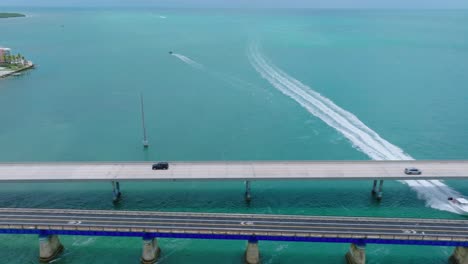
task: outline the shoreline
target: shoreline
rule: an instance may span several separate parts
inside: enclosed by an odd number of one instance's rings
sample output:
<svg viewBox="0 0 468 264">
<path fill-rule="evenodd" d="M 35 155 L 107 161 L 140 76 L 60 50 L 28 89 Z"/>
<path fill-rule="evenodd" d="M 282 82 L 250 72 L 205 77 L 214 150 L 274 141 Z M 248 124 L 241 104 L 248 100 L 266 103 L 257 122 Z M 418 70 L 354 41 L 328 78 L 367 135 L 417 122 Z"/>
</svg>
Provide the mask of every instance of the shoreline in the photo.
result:
<svg viewBox="0 0 468 264">
<path fill-rule="evenodd" d="M 0 78 L 5 78 L 16 73 L 17 73 L 30 69 L 34 68 L 35 66 L 36 65 L 33 64 L 29 65 L 17 70 L 4 70 L 6 71 L 0 70 Z"/>
<path fill-rule="evenodd" d="M 13 18 L 26 17 L 26 15 L 21 13 L 12 13 L 4 12 L 0 12 L 0 19 L 5 18 L 5 19 L 8 18 Z"/>
</svg>

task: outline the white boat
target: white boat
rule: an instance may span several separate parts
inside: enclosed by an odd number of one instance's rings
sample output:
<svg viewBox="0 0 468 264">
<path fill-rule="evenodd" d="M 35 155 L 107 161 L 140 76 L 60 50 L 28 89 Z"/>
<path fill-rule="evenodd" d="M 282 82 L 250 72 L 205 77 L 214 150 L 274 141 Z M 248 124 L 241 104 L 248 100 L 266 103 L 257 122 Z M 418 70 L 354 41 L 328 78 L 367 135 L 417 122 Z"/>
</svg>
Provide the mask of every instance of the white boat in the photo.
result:
<svg viewBox="0 0 468 264">
<path fill-rule="evenodd" d="M 14 73 L 11 75 L 16 76 L 20 76 L 22 74 L 20 73 Z"/>
<path fill-rule="evenodd" d="M 468 200 L 464 198 L 455 198 L 452 197 L 448 198 L 449 202 L 459 213 L 468 215 Z"/>
</svg>

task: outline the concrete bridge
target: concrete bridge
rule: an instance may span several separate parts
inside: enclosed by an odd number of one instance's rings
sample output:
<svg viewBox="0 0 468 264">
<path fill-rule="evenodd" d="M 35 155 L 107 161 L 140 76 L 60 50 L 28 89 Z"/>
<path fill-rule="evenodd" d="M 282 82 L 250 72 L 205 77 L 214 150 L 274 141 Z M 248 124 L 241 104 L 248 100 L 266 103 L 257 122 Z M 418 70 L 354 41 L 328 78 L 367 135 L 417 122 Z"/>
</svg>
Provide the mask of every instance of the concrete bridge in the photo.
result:
<svg viewBox="0 0 468 264">
<path fill-rule="evenodd" d="M 260 262 L 259 241 L 321 242 L 326 243 L 351 243 L 350 249 L 346 256 L 348 263 L 357 264 L 364 264 L 366 260 L 365 249 L 367 244 L 387 244 L 449 246 L 456 247 L 451 259 L 453 263 L 468 264 L 468 221 L 462 220 L 382 218 L 352 217 L 326 217 L 283 215 L 183 213 L 131 211 L 104 211 L 82 210 L 0 208 L 0 234 L 39 234 L 40 260 L 46 262 L 53 260 L 63 249 L 58 235 L 143 237 L 142 263 L 155 263 L 161 253 L 157 238 L 208 239 L 245 240 L 247 244 L 245 256 L 246 262 L 251 264 Z"/>
<path fill-rule="evenodd" d="M 373 186 L 372 191 L 378 199 L 382 198 L 384 180 L 439 179 L 468 179 L 468 161 L 432 160 L 434 161 L 272 161 L 204 162 L 169 162 L 169 170 L 152 170 L 152 163 L 147 162 L 75 163 L 0 163 L 0 182 L 60 182 L 83 181 L 112 181 L 114 202 L 120 198 L 120 181 L 175 181 L 198 180 L 241 180 L 246 181 L 245 199 L 250 202 L 251 196 L 250 181 L 269 180 L 373 180 Z M 406 175 L 403 170 L 408 167 L 416 167 L 422 171 L 422 175 Z"/>
</svg>

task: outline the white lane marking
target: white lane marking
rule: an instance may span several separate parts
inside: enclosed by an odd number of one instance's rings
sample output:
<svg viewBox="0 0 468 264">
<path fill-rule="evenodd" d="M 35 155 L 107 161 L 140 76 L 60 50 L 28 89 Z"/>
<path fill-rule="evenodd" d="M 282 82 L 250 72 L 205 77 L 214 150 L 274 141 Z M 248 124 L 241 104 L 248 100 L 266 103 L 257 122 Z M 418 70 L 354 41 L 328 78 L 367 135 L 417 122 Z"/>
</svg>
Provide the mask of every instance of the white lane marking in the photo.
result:
<svg viewBox="0 0 468 264">
<path fill-rule="evenodd" d="M 395 227 L 418 228 L 433 228 L 454 229 L 458 230 L 463 229 L 468 229 L 468 226 L 432 225 L 427 225 L 424 223 L 410 223 L 390 221 L 389 224 L 370 223 L 364 222 L 357 223 L 345 222 L 334 222 L 335 220 L 328 222 L 324 222 L 312 221 L 308 222 L 300 221 L 268 221 L 256 220 L 255 223 L 266 224 L 275 224 L 298 225 L 307 225 L 312 226 L 316 225 L 331 226 L 366 226 L 371 225 L 371 227 Z M 86 220 L 107 220 L 105 219 L 114 220 L 133 220 L 136 224 L 138 220 L 149 221 L 184 221 L 188 219 L 193 222 L 239 222 L 233 218 L 231 219 L 201 219 L 179 218 L 165 218 L 161 217 L 149 218 L 140 217 L 98 216 L 83 216 L 75 215 L 74 218 Z M 64 215 L 59 216 L 57 215 L 34 215 L 0 214 L 1 217 L 19 217 L 34 218 L 32 217 L 41 218 L 56 218 L 56 221 L 68 220 L 71 217 Z M 444 224 L 452 224 L 450 223 L 441 223 Z M 460 223 L 456 224 L 460 225 Z"/>
<path fill-rule="evenodd" d="M 265 221 L 255 221 L 256 223 L 261 225 L 265 224 L 282 225 L 304 225 L 303 228 L 312 228 L 323 226 L 334 226 L 338 230 L 347 227 L 368 228 L 369 224 L 373 228 L 377 227 L 390 228 L 395 227 L 418 228 L 441 228 L 448 232 L 453 232 L 450 229 L 460 230 L 467 229 L 468 227 L 457 226 L 459 227 L 451 226 L 423 225 L 415 226 L 407 224 L 406 227 L 404 223 L 398 224 L 378 224 L 368 223 L 364 224 L 358 223 L 359 224 L 351 223 L 335 223 L 313 222 L 287 222 L 279 221 L 281 222 Z M 126 219 L 135 221 L 127 222 L 130 224 L 139 224 L 139 220 L 153 221 L 157 220 L 161 221 L 184 221 L 188 219 L 179 219 L 149 218 L 117 217 L 118 218 L 106 217 L 97 217 L 75 216 L 73 217 L 84 220 L 91 220 L 91 219 L 104 221 L 108 219 L 112 222 Z M 210 222 L 216 224 L 216 222 L 226 223 L 227 222 L 233 222 L 231 223 L 239 222 L 233 219 L 227 220 L 212 220 L 190 219 L 190 221 L 203 223 Z M 418 234 L 414 229 L 402 229 L 401 231 L 406 234 Z M 46 216 L 48 217 L 57 219 L 51 221 L 62 221 L 68 219 L 62 219 L 66 216 Z M 253 225 L 253 222 L 249 221 L 243 221 L 239 224 L 246 226 Z M 35 217 L 37 216 L 17 215 L 0 215 L 3 216 L 18 216 Z M 74 224 L 78 225 L 82 223 L 81 221 L 75 221 L 79 223 L 67 223 L 70 224 Z M 39 216 L 39 218 L 46 217 L 44 216 Z"/>
<path fill-rule="evenodd" d="M 171 230 L 188 230 L 186 231 L 195 230 L 205 231 L 208 230 L 217 230 L 229 232 L 235 231 L 242 232 L 252 232 L 254 233 L 259 231 L 270 232 L 275 232 L 280 233 L 284 232 L 291 233 L 314 234 L 324 234 L 326 238 L 326 234 L 346 234 L 353 235 L 357 234 L 370 235 L 398 235 L 398 233 L 385 232 L 373 231 L 360 231 L 356 232 L 350 231 L 327 231 L 323 230 L 319 231 L 315 230 L 309 230 L 287 229 L 276 229 L 254 228 L 225 228 L 213 227 L 209 228 L 203 227 L 177 228 L 179 227 L 161 227 L 142 225 L 138 225 L 138 228 L 143 228 Z M 110 227 L 117 228 L 128 228 L 128 225 L 99 225 L 83 224 L 83 226 L 94 228 Z M 449 237 L 458 237 L 466 239 L 467 235 L 450 234 Z M 447 236 L 435 233 L 428 235 L 437 236 Z M 50 225 L 47 223 L 37 223 L 37 225 Z"/>
<path fill-rule="evenodd" d="M 264 228 L 250 225 L 250 226 L 243 228 L 239 228 L 227 227 L 223 228 L 215 227 L 190 227 L 186 228 L 182 227 L 172 226 L 170 224 L 166 226 L 159 226 L 135 225 L 140 228 L 154 228 L 166 230 L 184 230 L 188 231 L 193 230 L 213 230 L 236 231 L 249 231 L 256 232 L 260 231 L 275 232 L 288 232 L 310 234 L 344 234 L 385 235 L 398 235 L 397 230 L 393 230 L 396 232 L 383 232 L 378 230 L 374 231 L 350 230 L 351 231 L 340 230 L 342 231 L 334 230 L 329 231 L 325 230 L 295 229 L 286 228 L 280 229 L 276 229 Z M 131 227 L 131 225 L 111 224 L 108 225 L 104 224 L 93 225 L 91 224 L 84 224 L 80 226 L 88 226 L 94 228 L 112 227 L 117 228 L 122 227 L 126 228 Z M 437 232 L 429 234 L 427 234 L 424 232 L 420 232 L 424 235 L 444 236 L 457 237 L 467 238 L 467 235 L 449 234 Z M 411 236 L 418 235 L 418 231 L 412 230 L 402 229 L 401 231 Z M 50 223 L 35 223 L 35 225 L 50 225 Z M 77 225 L 81 223 L 81 221 L 77 221 Z M 27 225 L 31 223 L 23 223 Z M 22 223 L 15 223 L 18 224 L 24 224 Z"/>
</svg>

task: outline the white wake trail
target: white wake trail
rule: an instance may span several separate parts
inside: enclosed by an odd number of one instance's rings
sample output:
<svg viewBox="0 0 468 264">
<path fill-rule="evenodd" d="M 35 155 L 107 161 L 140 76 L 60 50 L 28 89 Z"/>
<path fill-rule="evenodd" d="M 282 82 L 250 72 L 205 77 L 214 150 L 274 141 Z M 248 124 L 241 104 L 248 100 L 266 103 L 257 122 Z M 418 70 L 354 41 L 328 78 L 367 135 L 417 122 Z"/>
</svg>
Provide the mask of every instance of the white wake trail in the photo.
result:
<svg viewBox="0 0 468 264">
<path fill-rule="evenodd" d="M 202 70 L 206 73 L 212 77 L 228 84 L 233 87 L 238 88 L 255 88 L 253 90 L 259 88 L 253 84 L 235 76 L 231 74 L 222 72 L 211 68 L 195 61 L 186 56 L 175 53 L 170 54 L 174 56 L 195 69 Z"/>
<path fill-rule="evenodd" d="M 176 57 L 185 63 L 199 70 L 203 70 L 204 68 L 205 67 L 201 64 L 191 59 L 186 56 L 180 54 L 174 53 L 171 54 Z"/>
<path fill-rule="evenodd" d="M 335 129 L 350 141 L 354 147 L 367 155 L 374 160 L 414 160 L 410 155 L 406 154 L 403 150 L 384 139 L 378 134 L 367 126 L 353 114 L 343 109 L 330 100 L 286 73 L 276 66 L 263 56 L 257 44 L 252 44 L 249 48 L 248 56 L 251 64 L 260 75 L 281 92 L 293 99 L 315 116 L 319 118 L 327 124 Z M 456 213 L 456 210 L 447 202 L 447 198 L 452 196 L 460 198 L 460 194 L 449 187 L 439 180 L 409 180 L 407 181 L 401 181 L 409 186 L 418 193 L 418 198 L 426 200 L 427 205 L 433 208 L 452 212 Z"/>
</svg>

